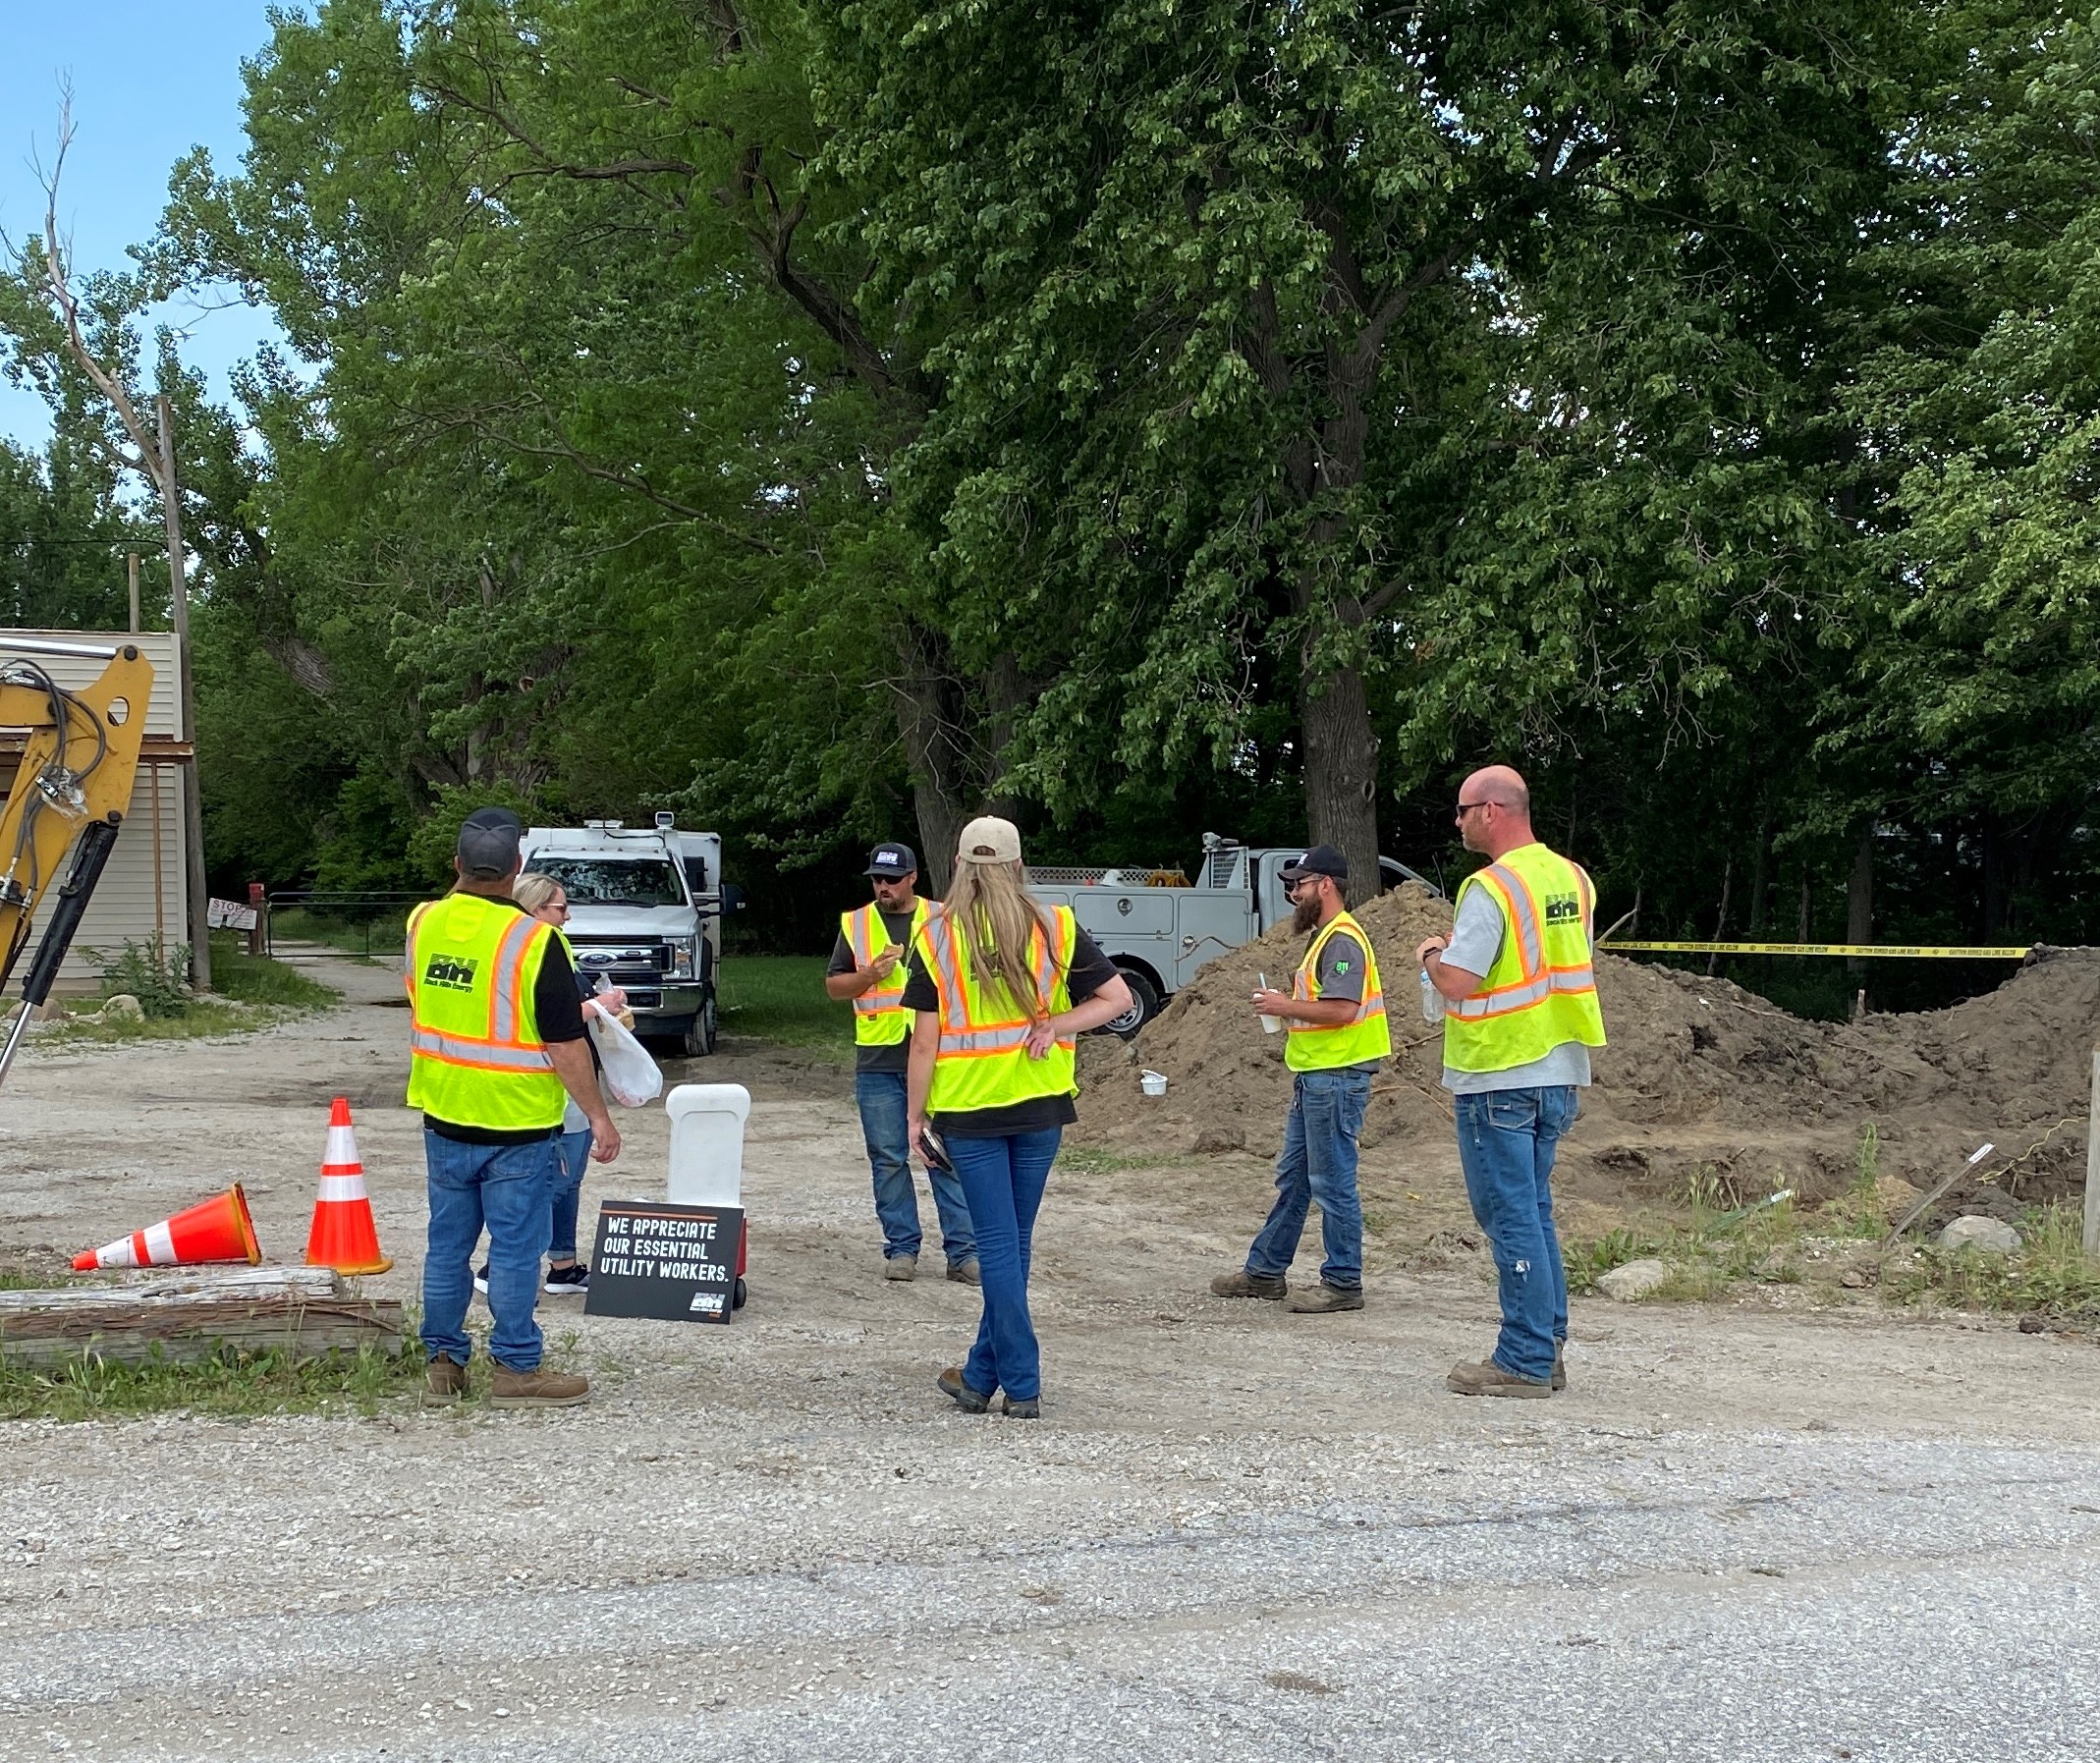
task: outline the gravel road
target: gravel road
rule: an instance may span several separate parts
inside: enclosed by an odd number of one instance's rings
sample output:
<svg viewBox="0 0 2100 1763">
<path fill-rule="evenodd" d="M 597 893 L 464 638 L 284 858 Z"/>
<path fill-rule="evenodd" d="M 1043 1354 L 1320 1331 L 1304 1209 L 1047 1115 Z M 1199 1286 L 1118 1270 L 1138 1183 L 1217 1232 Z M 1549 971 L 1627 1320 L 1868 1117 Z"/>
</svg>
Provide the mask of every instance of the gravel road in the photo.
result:
<svg viewBox="0 0 2100 1763">
<path fill-rule="evenodd" d="M 930 1388 L 974 1322 L 975 1295 L 940 1280 L 885 1284 L 845 1073 L 734 1041 L 682 1074 L 750 1085 L 751 1304 L 729 1329 L 594 1319 L 550 1298 L 542 1317 L 597 1386 L 587 1408 L 539 1415 L 397 1406 L 377 1416 L 0 1424 L 0 1758 L 305 1759 L 1315 1758 L 2031 1759 L 2089 1757 L 2100 1723 L 2100 1354 L 2087 1343 L 1975 1322 L 1577 1303 L 1569 1393 L 1549 1404 L 1469 1404 L 1442 1393 L 1443 1369 L 1488 1345 L 1493 1292 L 1468 1273 L 1409 1274 L 1375 1262 L 1364 1313 L 1302 1318 L 1204 1295 L 1256 1220 L 1255 1192 L 1193 1222 L 1135 1171 L 1053 1178 L 1036 1280 L 1047 1387 L 1042 1423 L 961 1416 Z M 419 1131 L 399 1102 L 404 1021 L 383 972 L 334 966 L 352 1001 L 324 1018 L 244 1040 L 79 1051 L 34 1046 L 0 1096 L 0 1248 L 73 1248 L 104 1240 L 238 1177 L 249 1184 L 266 1251 L 298 1258 L 331 1094 L 351 1095 L 384 1242 L 400 1264 L 372 1288 L 413 1295 L 421 1235 Z M 660 1192 L 665 1124 L 649 1112 L 585 1200 Z"/>
</svg>

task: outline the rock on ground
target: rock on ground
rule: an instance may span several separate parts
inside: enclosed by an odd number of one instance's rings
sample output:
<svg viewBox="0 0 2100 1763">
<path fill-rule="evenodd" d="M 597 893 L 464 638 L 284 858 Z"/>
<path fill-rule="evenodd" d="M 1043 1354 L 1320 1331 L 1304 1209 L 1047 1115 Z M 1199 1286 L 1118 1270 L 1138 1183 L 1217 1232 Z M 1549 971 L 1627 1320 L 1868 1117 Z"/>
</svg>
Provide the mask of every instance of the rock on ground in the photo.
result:
<svg viewBox="0 0 2100 1763">
<path fill-rule="evenodd" d="M 1600 1277 L 1597 1283 L 1598 1290 L 1607 1296 L 1622 1302 L 1632 1301 L 1647 1295 L 1667 1282 L 1672 1272 L 1668 1264 L 1656 1258 L 1642 1258 L 1623 1264 Z"/>
<path fill-rule="evenodd" d="M 1992 1253 L 2014 1253 L 2023 1245 L 2018 1231 L 1999 1220 L 1975 1215 L 1964 1215 L 1950 1222 L 1937 1236 L 1936 1242 L 1941 1248 L 1950 1250 L 1970 1247 Z"/>
</svg>

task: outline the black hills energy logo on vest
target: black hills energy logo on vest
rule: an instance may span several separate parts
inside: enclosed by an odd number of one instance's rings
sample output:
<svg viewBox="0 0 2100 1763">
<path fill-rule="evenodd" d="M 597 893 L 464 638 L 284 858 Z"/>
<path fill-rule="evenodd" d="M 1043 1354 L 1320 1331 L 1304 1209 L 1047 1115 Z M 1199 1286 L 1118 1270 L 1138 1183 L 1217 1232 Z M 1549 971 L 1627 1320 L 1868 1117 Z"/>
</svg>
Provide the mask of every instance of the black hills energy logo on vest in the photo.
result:
<svg viewBox="0 0 2100 1763">
<path fill-rule="evenodd" d="M 1578 894 L 1571 892 L 1547 895 L 1543 904 L 1543 914 L 1548 925 L 1579 922 L 1583 915 L 1583 906 Z"/>
<path fill-rule="evenodd" d="M 440 953 L 433 957 L 424 969 L 423 984 L 459 991 L 472 991 L 478 964 L 476 960 Z"/>
</svg>

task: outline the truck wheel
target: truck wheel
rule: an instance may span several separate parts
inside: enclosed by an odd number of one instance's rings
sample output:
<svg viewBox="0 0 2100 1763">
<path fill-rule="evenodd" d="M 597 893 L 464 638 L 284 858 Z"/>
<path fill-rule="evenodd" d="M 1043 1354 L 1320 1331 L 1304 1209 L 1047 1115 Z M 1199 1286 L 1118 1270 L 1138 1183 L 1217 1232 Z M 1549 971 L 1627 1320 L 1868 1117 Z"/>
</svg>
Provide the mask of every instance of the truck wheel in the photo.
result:
<svg viewBox="0 0 2100 1763">
<path fill-rule="evenodd" d="M 1129 1010 L 1102 1025 L 1101 1032 L 1113 1033 L 1124 1039 L 1131 1039 L 1150 1020 L 1159 1014 L 1161 1007 L 1160 995 L 1154 983 L 1143 973 L 1128 967 L 1118 967 L 1132 995 L 1132 1005 Z"/>
<path fill-rule="evenodd" d="M 717 1042 L 717 1008 L 711 992 L 682 1037 L 681 1050 L 686 1058 L 709 1057 L 715 1051 Z"/>
</svg>

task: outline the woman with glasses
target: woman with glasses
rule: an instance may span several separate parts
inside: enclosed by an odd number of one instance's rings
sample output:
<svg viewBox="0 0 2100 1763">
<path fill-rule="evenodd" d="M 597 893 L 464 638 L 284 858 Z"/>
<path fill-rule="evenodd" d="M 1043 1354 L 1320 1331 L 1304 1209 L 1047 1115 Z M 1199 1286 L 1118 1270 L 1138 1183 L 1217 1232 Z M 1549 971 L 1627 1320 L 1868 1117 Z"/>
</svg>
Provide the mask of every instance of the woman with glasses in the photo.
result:
<svg viewBox="0 0 2100 1763">
<path fill-rule="evenodd" d="M 581 1182 L 589 1156 L 592 1134 L 587 1121 L 572 1099 L 568 1104 L 558 1143 L 559 1173 L 549 1194 L 550 1239 L 543 1290 L 550 1295 L 583 1295 L 588 1289 L 588 1267 L 579 1261 L 577 1240 Z M 525 872 L 514 883 L 513 898 L 526 913 L 555 927 L 560 935 L 569 917 L 568 900 L 560 881 L 539 872 Z M 625 993 L 617 988 L 596 993 L 579 968 L 578 983 L 586 1017 L 594 1010 L 613 1018 L 626 1008 Z M 475 1275 L 476 1290 L 487 1291 L 485 1266 Z M 586 1036 L 595 1071 L 598 1063 L 595 1047 Z"/>
</svg>

